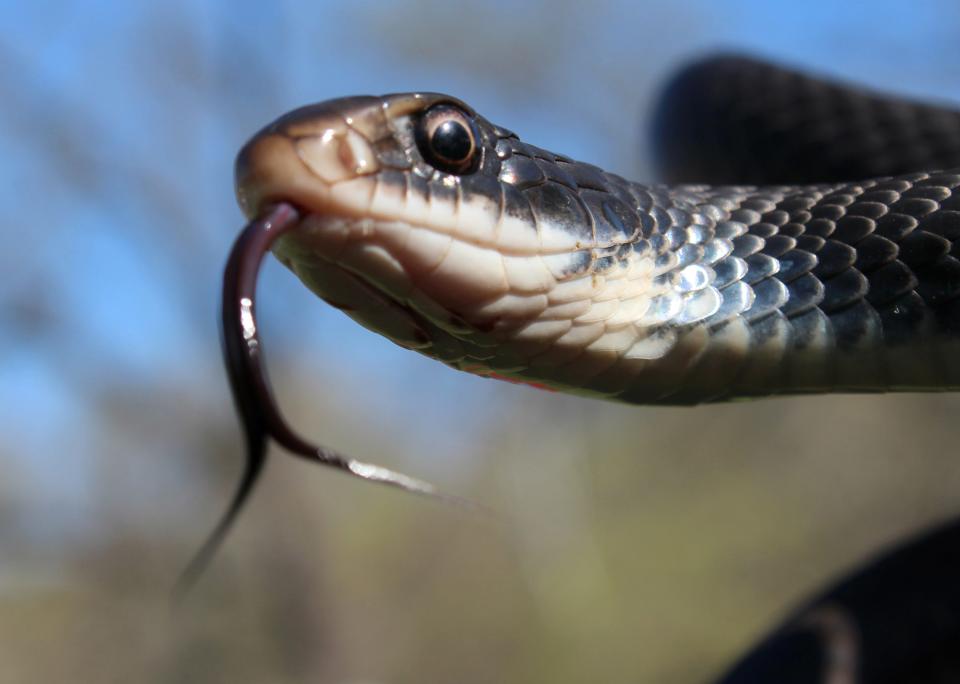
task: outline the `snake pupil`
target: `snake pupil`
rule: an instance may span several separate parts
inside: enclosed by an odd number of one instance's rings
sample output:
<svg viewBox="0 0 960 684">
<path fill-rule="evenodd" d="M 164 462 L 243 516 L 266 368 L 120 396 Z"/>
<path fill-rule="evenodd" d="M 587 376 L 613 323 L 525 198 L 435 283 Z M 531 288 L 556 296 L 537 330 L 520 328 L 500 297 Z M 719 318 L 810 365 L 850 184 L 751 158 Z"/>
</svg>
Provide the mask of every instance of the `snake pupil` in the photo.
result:
<svg viewBox="0 0 960 684">
<path fill-rule="evenodd" d="M 461 123 L 451 120 L 447 120 L 434 131 L 431 141 L 431 145 L 435 153 L 440 157 L 453 162 L 461 162 L 466 159 L 472 148 L 472 142 L 470 134 Z"/>
</svg>

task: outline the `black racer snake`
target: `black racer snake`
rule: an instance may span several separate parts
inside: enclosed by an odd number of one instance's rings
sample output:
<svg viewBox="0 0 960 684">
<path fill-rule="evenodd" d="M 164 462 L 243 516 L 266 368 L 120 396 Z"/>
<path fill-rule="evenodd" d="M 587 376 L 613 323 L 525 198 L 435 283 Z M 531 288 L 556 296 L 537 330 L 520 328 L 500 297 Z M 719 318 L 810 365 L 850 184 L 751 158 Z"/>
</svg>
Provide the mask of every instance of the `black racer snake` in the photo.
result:
<svg viewBox="0 0 960 684">
<path fill-rule="evenodd" d="M 315 293 L 368 328 L 461 370 L 552 389 L 638 404 L 690 404 L 796 393 L 954 390 L 960 382 L 960 167 L 960 121 L 958 112 L 869 93 L 744 58 L 723 56 L 689 66 L 669 87 L 655 118 L 656 154 L 667 185 L 643 185 L 526 143 L 455 98 L 427 93 L 337 99 L 293 111 L 263 129 L 242 149 L 237 162 L 237 195 L 250 223 L 235 246 L 225 275 L 223 334 L 233 389 L 246 431 L 249 461 L 242 484 L 224 521 L 186 574 L 187 582 L 203 566 L 256 481 L 270 437 L 297 455 L 371 479 L 436 496 L 429 485 L 308 443 L 288 427 L 273 404 L 262 362 L 253 307 L 257 268 L 269 249 Z M 728 684 L 754 682 L 850 684 L 960 681 L 960 522 L 915 539 L 844 579 L 802 609 L 719 681 Z"/>
</svg>

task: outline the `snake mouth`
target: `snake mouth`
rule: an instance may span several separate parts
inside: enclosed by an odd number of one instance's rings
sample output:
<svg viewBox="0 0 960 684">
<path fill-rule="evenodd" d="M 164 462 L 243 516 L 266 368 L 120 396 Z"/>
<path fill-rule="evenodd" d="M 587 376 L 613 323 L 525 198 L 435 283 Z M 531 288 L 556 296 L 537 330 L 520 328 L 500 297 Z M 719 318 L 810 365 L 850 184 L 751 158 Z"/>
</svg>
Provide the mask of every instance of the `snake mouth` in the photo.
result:
<svg viewBox="0 0 960 684">
<path fill-rule="evenodd" d="M 369 204 L 373 184 L 368 176 L 379 170 L 376 155 L 366 139 L 342 123 L 331 120 L 326 126 L 323 122 L 314 122 L 317 130 L 304 135 L 292 135 L 289 130 L 279 130 L 279 122 L 256 136 L 242 149 L 237 158 L 235 172 L 235 184 L 237 199 L 242 211 L 251 220 L 262 214 L 265 207 L 285 201 L 298 208 L 303 216 L 314 213 L 340 215 L 346 218 L 360 216 Z"/>
</svg>

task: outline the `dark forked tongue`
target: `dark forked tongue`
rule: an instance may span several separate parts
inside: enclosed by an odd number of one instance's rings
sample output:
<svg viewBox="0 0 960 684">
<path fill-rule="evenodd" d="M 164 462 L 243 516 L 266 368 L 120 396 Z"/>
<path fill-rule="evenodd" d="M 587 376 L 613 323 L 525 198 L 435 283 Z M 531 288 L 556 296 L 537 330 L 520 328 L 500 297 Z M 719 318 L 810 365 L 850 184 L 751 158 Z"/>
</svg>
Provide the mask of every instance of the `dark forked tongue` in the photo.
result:
<svg viewBox="0 0 960 684">
<path fill-rule="evenodd" d="M 362 479 L 374 481 L 472 508 L 473 504 L 464 500 L 439 494 L 432 485 L 382 467 L 355 460 L 326 447 L 312 444 L 298 435 L 284 420 L 273 397 L 263 360 L 263 350 L 257 327 L 254 304 L 257 278 L 260 266 L 275 240 L 296 226 L 300 218 L 299 212 L 289 203 L 279 203 L 268 208 L 244 228 L 233 247 L 225 269 L 222 295 L 221 328 L 222 347 L 233 396 L 244 431 L 246 446 L 246 459 L 240 483 L 224 515 L 179 577 L 174 590 L 176 596 L 182 596 L 194 583 L 211 560 L 249 496 L 263 468 L 270 438 L 295 455 L 317 463 L 335 468 Z"/>
</svg>

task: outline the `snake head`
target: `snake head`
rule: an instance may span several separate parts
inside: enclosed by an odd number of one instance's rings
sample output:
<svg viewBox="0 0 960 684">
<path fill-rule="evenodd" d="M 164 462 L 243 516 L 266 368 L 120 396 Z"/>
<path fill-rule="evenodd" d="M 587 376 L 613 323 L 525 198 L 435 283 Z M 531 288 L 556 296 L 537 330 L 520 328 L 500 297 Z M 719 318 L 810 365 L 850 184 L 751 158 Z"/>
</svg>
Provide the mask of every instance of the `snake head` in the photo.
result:
<svg viewBox="0 0 960 684">
<path fill-rule="evenodd" d="M 240 151 L 236 171 L 237 197 L 245 213 L 252 218 L 273 202 L 294 204 L 303 216 L 299 226 L 276 242 L 273 252 L 314 292 L 367 327 L 399 343 L 464 370 L 535 384 L 582 385 L 583 377 L 562 378 L 556 369 L 586 353 L 595 362 L 574 364 L 580 373 L 592 374 L 615 363 L 641 336 L 630 324 L 645 311 L 655 307 L 654 258 L 635 259 L 637 250 L 655 250 L 643 239 L 654 229 L 651 221 L 645 225 L 626 181 L 596 168 L 521 142 L 515 134 L 486 120 L 465 103 L 446 95 L 422 93 L 337 99 L 295 110 L 263 129 Z M 617 292 L 616 302 L 604 301 L 604 293 Z M 647 346 L 660 354 L 660 342 Z M 627 302 L 618 317 L 619 302 Z"/>
<path fill-rule="evenodd" d="M 469 225 L 474 232 L 471 242 L 493 242 L 498 208 L 496 181 L 495 129 L 461 101 L 440 94 L 408 94 L 333 100 L 292 111 L 261 131 L 240 152 L 236 167 L 237 197 L 243 211 L 252 218 L 273 202 L 284 201 L 294 204 L 304 217 L 299 227 L 277 243 L 274 253 L 320 296 L 363 323 L 406 347 L 423 348 L 434 334 L 426 320 L 448 325 L 455 316 L 448 309 L 487 299 L 498 285 L 476 272 L 484 250 L 478 246 L 456 248 L 460 225 Z M 465 189 L 483 183 L 486 192 Z M 475 253 L 457 257 L 462 248 Z"/>
</svg>

